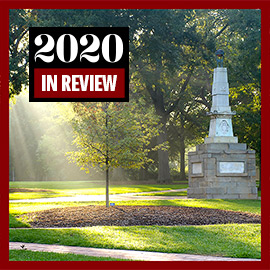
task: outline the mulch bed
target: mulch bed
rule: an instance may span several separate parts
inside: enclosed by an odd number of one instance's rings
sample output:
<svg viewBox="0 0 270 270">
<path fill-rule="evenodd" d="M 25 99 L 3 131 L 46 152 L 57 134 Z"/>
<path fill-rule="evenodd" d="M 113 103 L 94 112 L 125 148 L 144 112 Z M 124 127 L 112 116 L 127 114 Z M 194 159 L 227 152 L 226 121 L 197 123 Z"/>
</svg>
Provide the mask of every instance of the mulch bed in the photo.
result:
<svg viewBox="0 0 270 270">
<path fill-rule="evenodd" d="M 149 225 L 166 225 L 164 226 L 195 225 L 224 224 L 233 223 L 261 223 L 261 215 L 240 212 L 228 211 L 215 209 L 169 206 L 112 206 L 108 208 L 101 206 L 88 205 L 90 206 L 74 207 L 58 208 L 30 213 L 23 215 L 31 219 L 30 225 L 35 228 L 58 227 L 74 227 L 97 226 L 126 226 Z"/>
</svg>

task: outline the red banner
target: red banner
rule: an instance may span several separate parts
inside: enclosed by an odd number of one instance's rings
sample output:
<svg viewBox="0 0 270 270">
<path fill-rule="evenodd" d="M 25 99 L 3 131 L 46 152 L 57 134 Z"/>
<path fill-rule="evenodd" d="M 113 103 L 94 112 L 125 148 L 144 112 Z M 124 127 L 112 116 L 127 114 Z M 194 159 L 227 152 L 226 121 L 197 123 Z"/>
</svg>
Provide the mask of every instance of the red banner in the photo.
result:
<svg viewBox="0 0 270 270">
<path fill-rule="evenodd" d="M 68 68 L 67 69 L 59 68 L 34 68 L 34 74 L 35 78 L 34 85 L 35 92 L 34 93 L 34 98 L 103 98 L 125 98 L 125 68 L 113 69 L 102 69 L 104 68 L 88 69 L 83 68 L 81 69 L 76 68 L 72 69 Z"/>
</svg>

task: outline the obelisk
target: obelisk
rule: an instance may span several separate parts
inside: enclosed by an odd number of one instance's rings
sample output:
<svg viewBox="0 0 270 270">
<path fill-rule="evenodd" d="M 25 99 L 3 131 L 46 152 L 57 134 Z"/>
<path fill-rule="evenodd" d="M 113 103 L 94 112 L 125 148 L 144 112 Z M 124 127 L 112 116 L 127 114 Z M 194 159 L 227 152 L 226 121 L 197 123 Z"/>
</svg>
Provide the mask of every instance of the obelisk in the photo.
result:
<svg viewBox="0 0 270 270">
<path fill-rule="evenodd" d="M 204 140 L 204 144 L 197 145 L 195 152 L 188 152 L 189 174 L 189 179 L 188 198 L 194 198 L 219 199 L 257 199 L 256 175 L 255 151 L 248 149 L 246 143 L 238 143 L 238 138 L 233 135 L 232 117 L 233 113 L 229 104 L 229 86 L 228 82 L 227 69 L 223 67 L 224 52 L 221 50 L 216 51 L 217 65 L 214 71 L 212 90 L 212 106 L 210 112 L 207 114 L 211 116 L 209 131 L 209 136 Z"/>
<path fill-rule="evenodd" d="M 212 87 L 212 105 L 209 115 L 211 116 L 209 132 L 209 136 L 205 139 L 205 143 L 238 143 L 238 138 L 233 136 L 232 116 L 236 113 L 231 111 L 231 107 L 229 105 L 229 88 L 227 72 L 227 68 L 223 68 L 223 61 L 224 53 L 221 49 L 216 52 L 218 66 L 214 70 L 213 82 Z"/>
</svg>

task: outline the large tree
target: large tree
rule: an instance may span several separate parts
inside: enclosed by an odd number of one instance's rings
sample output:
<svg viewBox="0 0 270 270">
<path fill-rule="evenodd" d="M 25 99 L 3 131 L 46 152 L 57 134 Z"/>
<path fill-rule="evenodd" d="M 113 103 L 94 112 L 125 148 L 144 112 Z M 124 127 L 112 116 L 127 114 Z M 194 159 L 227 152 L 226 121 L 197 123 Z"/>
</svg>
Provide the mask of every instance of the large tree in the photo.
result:
<svg viewBox="0 0 270 270">
<path fill-rule="evenodd" d="M 196 102 L 203 112 L 209 105 L 209 97 L 211 90 L 211 80 L 212 69 L 216 66 L 214 56 L 215 49 L 221 48 L 225 50 L 225 64 L 228 68 L 231 87 L 239 90 L 242 86 L 246 86 L 247 93 L 254 92 L 254 88 L 260 97 L 260 10 L 132 10 L 39 10 L 25 11 L 28 15 L 21 15 L 19 11 L 14 12 L 15 18 L 11 19 L 11 37 L 16 31 L 23 34 L 24 25 L 30 24 L 38 26 L 64 26 L 68 27 L 81 26 L 130 26 L 130 90 L 143 97 L 149 106 L 153 105 L 157 114 L 160 118 L 161 128 L 158 142 L 168 141 L 168 125 L 174 118 L 174 114 L 182 115 L 186 106 L 192 100 Z M 158 154 L 159 164 L 159 181 L 170 181 L 169 166 L 169 151 L 160 150 Z M 19 69 L 19 76 L 14 73 L 18 87 L 25 83 L 26 69 Z M 246 102 L 253 104 L 255 99 L 241 100 L 241 105 L 245 106 Z M 18 57 L 13 59 L 16 63 L 15 67 L 21 66 L 19 54 Z M 240 104 L 233 100 L 232 105 L 236 109 Z M 253 143 L 259 140 L 258 134 L 252 139 Z M 21 22 L 21 17 L 28 20 L 28 24 Z M 246 123 L 251 126 L 252 122 L 248 116 Z M 191 117 L 190 121 L 196 123 L 196 119 Z M 203 81 L 203 86 L 198 83 Z M 258 116 L 261 110 L 257 110 Z M 180 126 L 179 132 L 182 133 Z"/>
<path fill-rule="evenodd" d="M 20 93 L 28 84 L 28 71 L 27 73 L 28 65 L 29 46 L 28 41 L 28 30 L 35 18 L 36 10 L 14 9 L 10 9 L 9 16 L 9 65 L 9 97 L 11 98 Z"/>
<path fill-rule="evenodd" d="M 171 115 L 177 112 L 180 104 L 189 87 L 193 76 L 197 68 L 201 65 L 203 61 L 207 62 L 209 59 L 209 53 L 213 45 L 210 39 L 205 38 L 202 33 L 196 30 L 197 25 L 193 22 L 196 18 L 196 12 L 193 10 L 143 10 L 138 13 L 138 18 L 137 34 L 134 39 L 131 61 L 132 80 L 134 80 L 136 91 L 141 91 L 146 98 L 150 99 L 154 105 L 156 112 L 160 117 L 160 121 L 162 125 L 162 131 L 158 139 L 159 142 L 168 141 L 168 132 L 167 128 Z M 170 182 L 169 157 L 169 152 L 160 150 L 159 153 L 159 171 L 158 180 L 161 182 Z"/>
</svg>

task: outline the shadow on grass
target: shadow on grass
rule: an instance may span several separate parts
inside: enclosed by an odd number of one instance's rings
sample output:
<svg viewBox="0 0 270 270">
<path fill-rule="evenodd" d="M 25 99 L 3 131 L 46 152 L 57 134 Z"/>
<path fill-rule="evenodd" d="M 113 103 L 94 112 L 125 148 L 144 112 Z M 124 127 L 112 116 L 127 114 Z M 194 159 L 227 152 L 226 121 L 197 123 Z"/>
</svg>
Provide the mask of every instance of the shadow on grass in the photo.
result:
<svg viewBox="0 0 270 270">
<path fill-rule="evenodd" d="M 171 226 L 173 227 L 159 226 L 107 227 L 98 226 L 85 228 L 55 229 L 44 229 L 10 230 L 10 241 L 66 245 L 102 248 L 125 249 L 151 251 L 171 253 L 183 253 L 229 257 L 248 258 L 260 258 L 260 225 L 248 224 L 229 224 L 227 225 L 193 226 Z"/>
<path fill-rule="evenodd" d="M 10 250 L 9 253 L 9 261 L 130 261 L 132 260 L 127 260 L 114 258 L 106 257 L 97 257 L 81 255 L 71 254 L 66 254 L 50 252 L 29 251 L 27 250 Z"/>
<path fill-rule="evenodd" d="M 15 217 L 17 216 L 10 214 L 9 215 L 9 227 L 12 228 L 27 228 L 31 226 L 25 221 L 21 220 Z"/>
</svg>

